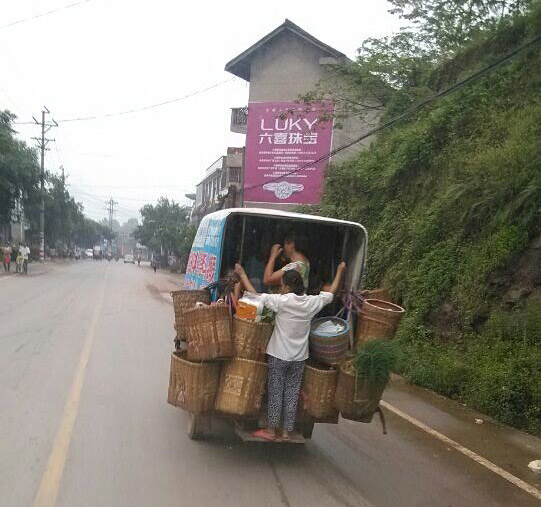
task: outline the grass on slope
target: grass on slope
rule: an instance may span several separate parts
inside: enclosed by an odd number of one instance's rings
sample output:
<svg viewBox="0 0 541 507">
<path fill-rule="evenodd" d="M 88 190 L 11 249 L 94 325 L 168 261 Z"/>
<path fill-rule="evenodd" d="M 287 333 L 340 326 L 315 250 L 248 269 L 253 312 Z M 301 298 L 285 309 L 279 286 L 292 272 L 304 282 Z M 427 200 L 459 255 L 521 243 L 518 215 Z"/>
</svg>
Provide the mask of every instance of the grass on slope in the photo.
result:
<svg viewBox="0 0 541 507">
<path fill-rule="evenodd" d="M 408 313 L 397 337 L 402 349 L 400 369 L 411 381 L 456 398 L 505 422 L 541 433 L 541 299 L 532 299 L 526 308 L 507 313 L 500 309 L 500 290 L 491 281 L 515 262 L 531 240 L 541 229 L 541 49 L 515 59 L 474 84 L 444 99 L 401 126 L 382 135 L 371 148 L 350 162 L 330 169 L 323 201 L 317 213 L 362 222 L 369 230 L 369 251 L 367 287 L 389 287 L 395 299 L 406 307 Z M 541 16 L 534 13 L 495 33 L 467 49 L 453 61 L 441 67 L 432 78 L 439 83 L 452 82 L 463 77 L 541 32 Z M 437 334 L 438 321 L 444 311 L 450 317 L 445 339 Z"/>
</svg>

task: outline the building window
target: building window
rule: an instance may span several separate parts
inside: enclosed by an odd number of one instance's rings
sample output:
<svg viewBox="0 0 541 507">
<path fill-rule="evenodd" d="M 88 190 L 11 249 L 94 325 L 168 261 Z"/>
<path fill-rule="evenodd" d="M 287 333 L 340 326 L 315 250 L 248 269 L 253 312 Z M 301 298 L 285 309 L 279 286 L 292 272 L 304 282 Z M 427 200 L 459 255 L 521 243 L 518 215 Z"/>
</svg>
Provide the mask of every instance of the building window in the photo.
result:
<svg viewBox="0 0 541 507">
<path fill-rule="evenodd" d="M 230 167 L 229 170 L 229 179 L 230 183 L 240 183 L 241 179 L 240 180 L 241 172 L 241 168 L 237 167 Z"/>
</svg>

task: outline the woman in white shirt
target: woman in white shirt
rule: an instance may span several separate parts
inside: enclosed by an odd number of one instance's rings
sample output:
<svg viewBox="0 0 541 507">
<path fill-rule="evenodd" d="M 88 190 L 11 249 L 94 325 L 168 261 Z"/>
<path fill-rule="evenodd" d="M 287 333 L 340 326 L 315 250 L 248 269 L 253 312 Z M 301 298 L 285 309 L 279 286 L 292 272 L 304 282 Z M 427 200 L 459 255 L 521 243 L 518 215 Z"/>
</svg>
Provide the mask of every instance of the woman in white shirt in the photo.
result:
<svg viewBox="0 0 541 507">
<path fill-rule="evenodd" d="M 266 351 L 268 356 L 268 427 L 257 431 L 252 435 L 269 440 L 287 440 L 294 427 L 299 393 L 302 381 L 305 362 L 308 357 L 308 344 L 311 320 L 323 307 L 331 302 L 340 285 L 346 265 L 343 261 L 338 267 L 335 278 L 328 292 L 322 292 L 318 295 L 306 296 L 303 278 L 297 270 L 286 271 L 281 278 L 281 294 L 263 294 L 265 306 L 276 313 L 275 327 Z M 240 276 L 243 286 L 250 292 L 256 292 L 241 265 L 237 264 L 234 271 Z"/>
</svg>

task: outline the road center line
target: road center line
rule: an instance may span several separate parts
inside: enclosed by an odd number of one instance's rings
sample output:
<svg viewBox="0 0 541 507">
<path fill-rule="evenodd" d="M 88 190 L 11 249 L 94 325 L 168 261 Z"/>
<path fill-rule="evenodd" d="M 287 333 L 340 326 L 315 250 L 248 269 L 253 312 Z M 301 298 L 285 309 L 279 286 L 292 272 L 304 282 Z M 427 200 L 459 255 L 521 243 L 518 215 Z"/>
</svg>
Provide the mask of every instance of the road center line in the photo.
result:
<svg viewBox="0 0 541 507">
<path fill-rule="evenodd" d="M 106 283 L 105 281 L 99 293 L 95 309 L 85 339 L 79 360 L 65 405 L 61 421 L 58 427 L 51 452 L 35 498 L 32 507 L 54 507 L 56 502 L 76 419 L 87 366 L 92 348 L 97 326 L 103 305 Z"/>
<path fill-rule="evenodd" d="M 522 480 L 496 465 L 490 461 L 467 448 L 409 415 L 390 404 L 382 400 L 380 403 L 381 406 L 415 426 L 448 445 L 464 455 L 498 475 L 537 499 L 541 500 L 541 491 L 530 484 Z"/>
</svg>

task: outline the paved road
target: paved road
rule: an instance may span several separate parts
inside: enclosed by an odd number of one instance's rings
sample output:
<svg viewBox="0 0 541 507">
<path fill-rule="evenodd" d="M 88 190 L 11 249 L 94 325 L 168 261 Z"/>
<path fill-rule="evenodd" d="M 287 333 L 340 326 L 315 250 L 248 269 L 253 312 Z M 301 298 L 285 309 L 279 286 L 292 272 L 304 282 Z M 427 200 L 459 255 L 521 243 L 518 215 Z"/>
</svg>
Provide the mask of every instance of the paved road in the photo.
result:
<svg viewBox="0 0 541 507">
<path fill-rule="evenodd" d="M 200 443 L 187 439 L 185 413 L 166 404 L 169 362 L 172 334 L 172 307 L 165 296 L 174 285 L 172 277 L 164 273 L 153 274 L 149 268 L 114 263 L 86 261 L 63 266 L 51 265 L 43 272 L 24 277 L 0 277 L 0 503 L 2 507 L 44 506 L 73 507 L 265 506 L 426 507 L 473 506 L 533 506 L 541 503 L 535 496 L 536 478 L 528 475 L 523 460 L 540 451 L 539 441 L 516 432 L 496 436 L 526 451 L 512 458 L 488 456 L 517 479 L 533 484 L 533 495 L 492 470 L 399 415 L 388 411 L 389 435 L 383 436 L 378 424 L 365 425 L 343 421 L 337 426 L 316 426 L 312 441 L 303 447 L 242 443 L 232 438 Z M 462 422 L 444 407 L 410 393 L 392 389 L 387 401 L 408 410 L 409 414 L 441 426 L 437 429 L 455 431 L 454 441 Z M 466 443 L 468 449 L 485 440 L 485 445 L 474 450 L 480 454 L 490 450 L 486 443 L 488 432 Z"/>
</svg>

